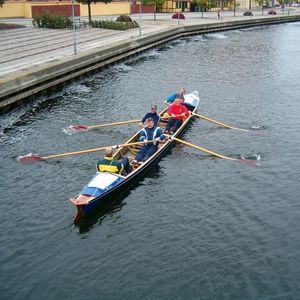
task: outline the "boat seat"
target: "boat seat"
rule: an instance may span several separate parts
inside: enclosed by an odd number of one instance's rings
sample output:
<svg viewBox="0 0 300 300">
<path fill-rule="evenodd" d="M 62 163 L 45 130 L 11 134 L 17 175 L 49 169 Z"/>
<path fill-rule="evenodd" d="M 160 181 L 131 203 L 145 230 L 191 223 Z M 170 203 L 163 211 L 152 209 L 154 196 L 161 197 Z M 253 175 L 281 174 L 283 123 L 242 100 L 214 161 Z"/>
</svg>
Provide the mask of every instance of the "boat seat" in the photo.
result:
<svg viewBox="0 0 300 300">
<path fill-rule="evenodd" d="M 133 171 L 139 167 L 141 165 L 137 163 L 133 163 L 134 160 L 135 162 L 135 157 L 136 156 L 132 157 L 128 160 L 130 160 L 130 163 L 132 170 Z"/>
</svg>

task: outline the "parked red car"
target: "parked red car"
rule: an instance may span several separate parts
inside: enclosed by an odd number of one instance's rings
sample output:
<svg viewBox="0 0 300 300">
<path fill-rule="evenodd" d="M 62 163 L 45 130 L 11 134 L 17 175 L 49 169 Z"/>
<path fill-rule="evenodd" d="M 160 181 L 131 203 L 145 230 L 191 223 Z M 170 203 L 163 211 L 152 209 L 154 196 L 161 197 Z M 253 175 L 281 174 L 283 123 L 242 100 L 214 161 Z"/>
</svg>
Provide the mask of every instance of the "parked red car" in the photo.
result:
<svg viewBox="0 0 300 300">
<path fill-rule="evenodd" d="M 175 13 L 174 15 L 173 13 L 172 19 L 185 19 L 185 18 L 184 14 L 180 13 Z"/>
<path fill-rule="evenodd" d="M 275 10 L 271 10 L 267 13 L 270 15 L 276 15 L 277 14 Z"/>
</svg>

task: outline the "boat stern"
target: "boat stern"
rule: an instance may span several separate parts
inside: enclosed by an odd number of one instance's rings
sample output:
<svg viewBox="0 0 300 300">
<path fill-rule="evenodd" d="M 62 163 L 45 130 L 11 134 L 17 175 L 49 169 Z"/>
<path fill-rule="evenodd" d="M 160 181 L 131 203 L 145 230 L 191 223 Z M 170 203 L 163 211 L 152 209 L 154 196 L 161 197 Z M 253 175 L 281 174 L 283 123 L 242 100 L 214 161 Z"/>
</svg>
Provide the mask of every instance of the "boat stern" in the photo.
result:
<svg viewBox="0 0 300 300">
<path fill-rule="evenodd" d="M 74 218 L 74 223 L 77 223 L 87 214 L 91 207 L 101 203 L 101 201 L 110 190 L 118 185 L 126 179 L 123 176 L 116 174 L 105 172 L 98 172 L 93 178 L 82 190 L 77 196 L 69 199 L 70 202 L 77 207 L 77 213 Z"/>
</svg>

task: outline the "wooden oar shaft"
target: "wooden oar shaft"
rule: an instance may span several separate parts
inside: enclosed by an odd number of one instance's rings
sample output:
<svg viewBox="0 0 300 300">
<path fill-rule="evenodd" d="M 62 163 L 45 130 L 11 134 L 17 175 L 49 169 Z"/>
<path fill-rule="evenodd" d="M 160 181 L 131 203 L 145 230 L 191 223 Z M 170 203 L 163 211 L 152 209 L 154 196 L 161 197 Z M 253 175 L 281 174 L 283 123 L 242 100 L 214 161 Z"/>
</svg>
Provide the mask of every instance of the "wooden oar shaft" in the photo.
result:
<svg viewBox="0 0 300 300">
<path fill-rule="evenodd" d="M 82 150 L 80 151 L 70 152 L 58 154 L 41 157 L 42 160 L 46 160 L 48 159 L 61 157 L 77 155 L 82 154 L 92 153 L 104 150 L 108 147 L 110 147 L 112 146 L 106 146 L 97 148 Z M 112 147 L 116 147 L 117 148 L 131 146 L 144 144 L 144 142 L 132 142 L 134 143 L 130 143 L 113 146 Z M 155 141 L 148 141 L 148 143 L 153 142 Z"/>
<path fill-rule="evenodd" d="M 76 127 L 72 130 L 87 130 L 89 129 L 100 128 L 112 126 L 123 125 L 135 123 L 137 123 L 141 122 L 141 119 L 136 119 L 134 120 L 122 121 L 110 123 L 107 123 L 95 125 L 85 126 L 85 125 L 73 125 L 70 127 Z M 164 116 L 159 119 L 168 119 L 174 117 L 174 116 Z M 77 129 L 76 126 L 79 126 L 79 128 Z M 80 126 L 81 126 L 83 127 L 81 128 Z M 176 115 L 175 117 L 177 117 Z"/>
<path fill-rule="evenodd" d="M 207 117 L 206 116 L 195 113 L 193 113 L 193 115 L 206 120 L 210 122 L 215 123 L 224 127 L 231 129 L 243 131 L 248 132 L 248 130 L 235 127 L 229 125 L 215 120 Z"/>
<path fill-rule="evenodd" d="M 231 160 L 237 160 L 237 159 L 226 156 L 220 154 L 209 150 L 193 144 L 177 138 L 175 137 L 170 137 L 174 140 L 181 143 L 189 146 L 199 150 L 207 153 L 220 158 Z"/>
<path fill-rule="evenodd" d="M 168 116 L 163 116 L 159 118 L 162 119 L 167 119 L 179 117 L 184 117 L 181 115 L 173 115 L 175 116 L 170 115 Z"/>
<path fill-rule="evenodd" d="M 137 120 L 122 121 L 110 123 L 108 123 L 96 125 L 87 126 L 89 130 L 90 129 L 95 128 L 99 128 L 113 126 L 127 124 L 136 123 L 142 121 L 139 119 L 135 119 Z"/>
</svg>

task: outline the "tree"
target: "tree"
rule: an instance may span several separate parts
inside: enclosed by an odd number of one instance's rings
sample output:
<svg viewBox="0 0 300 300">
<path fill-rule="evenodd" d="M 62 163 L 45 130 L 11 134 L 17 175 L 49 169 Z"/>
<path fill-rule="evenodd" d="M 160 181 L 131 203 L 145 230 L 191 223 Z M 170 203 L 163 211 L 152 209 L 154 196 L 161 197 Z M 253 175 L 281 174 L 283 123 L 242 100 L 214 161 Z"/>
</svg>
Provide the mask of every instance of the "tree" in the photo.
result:
<svg viewBox="0 0 300 300">
<path fill-rule="evenodd" d="M 208 1 L 206 0 L 193 0 L 192 3 L 200 8 L 200 9 L 202 13 L 202 19 L 203 17 L 203 12 L 208 10 L 210 8 L 209 5 Z"/>
<path fill-rule="evenodd" d="M 228 5 L 229 9 L 233 10 L 232 9 L 234 10 L 234 15 L 235 17 L 236 8 L 240 6 L 240 3 L 236 0 L 227 0 L 227 7 Z"/>
<path fill-rule="evenodd" d="M 209 0 L 208 4 L 209 2 L 209 9 L 214 8 L 216 8 L 221 6 L 219 2 L 220 1 L 214 0 Z"/>
<path fill-rule="evenodd" d="M 278 0 L 278 2 L 283 9 L 285 4 L 286 6 L 286 3 L 289 3 L 289 1 L 283 0 Z"/>
<path fill-rule="evenodd" d="M 156 20 L 156 13 L 157 9 L 162 9 L 163 5 L 165 1 L 166 0 L 140 0 L 143 6 L 144 5 L 153 5 L 154 7 L 154 20 Z"/>
<path fill-rule="evenodd" d="M 4 0 L 0 0 L 0 7 L 2 7 L 4 3 Z"/>
<path fill-rule="evenodd" d="M 88 11 L 89 23 L 91 23 L 91 4 L 93 1 L 94 5 L 96 2 L 104 2 L 106 4 L 112 1 L 110 0 L 78 0 L 76 1 L 82 4 L 87 4 L 88 6 Z M 4 0 L 0 0 L 1 1 L 2 1 Z"/>
<path fill-rule="evenodd" d="M 262 16 L 263 14 L 263 8 L 265 7 L 269 7 L 271 3 L 271 1 L 269 0 L 256 0 L 257 3 L 260 7 L 261 5 L 262 11 Z"/>
</svg>

